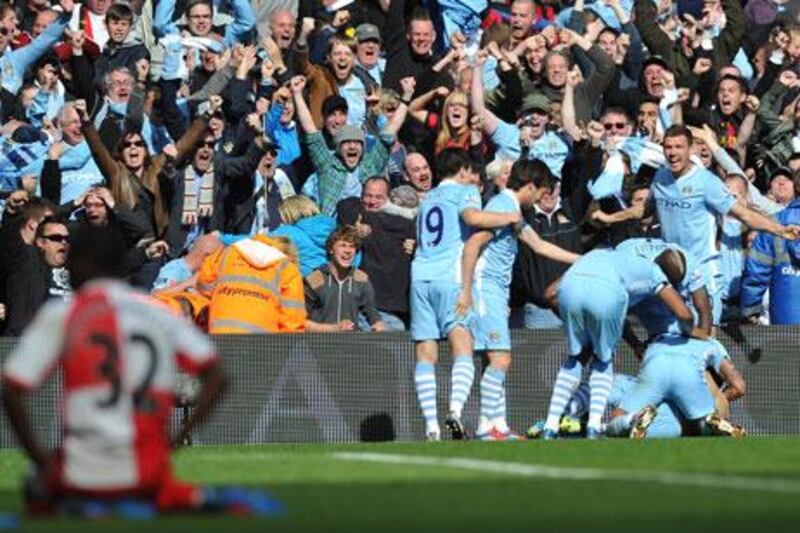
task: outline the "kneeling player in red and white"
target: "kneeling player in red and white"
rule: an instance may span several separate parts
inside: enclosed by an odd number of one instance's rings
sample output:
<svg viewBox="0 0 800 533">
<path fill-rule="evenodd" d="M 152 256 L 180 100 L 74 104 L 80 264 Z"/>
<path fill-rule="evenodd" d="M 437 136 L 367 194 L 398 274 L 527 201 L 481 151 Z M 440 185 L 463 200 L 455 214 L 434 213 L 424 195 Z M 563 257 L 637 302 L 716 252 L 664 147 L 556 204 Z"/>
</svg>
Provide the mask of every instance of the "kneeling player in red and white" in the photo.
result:
<svg viewBox="0 0 800 533">
<path fill-rule="evenodd" d="M 160 512 L 206 508 L 246 507 L 254 502 L 247 491 L 227 492 L 185 484 L 174 478 L 169 460 L 172 447 L 168 433 L 177 368 L 199 377 L 203 384 L 194 410 L 172 442 L 181 443 L 194 425 L 208 414 L 225 387 L 225 378 L 213 345 L 203 333 L 118 280 L 125 248 L 118 235 L 112 231 L 93 229 L 75 234 L 68 263 L 74 288 L 78 291 L 70 302 L 50 302 L 41 310 L 6 363 L 3 374 L 3 401 L 9 420 L 36 469 L 26 482 L 26 502 L 31 515 L 55 514 L 68 505 L 71 513 L 80 508 L 80 502 L 138 501 Z M 58 365 L 62 373 L 62 405 L 63 427 L 61 447 L 53 453 L 46 452 L 35 439 L 23 402 L 24 396 L 38 388 Z"/>
</svg>

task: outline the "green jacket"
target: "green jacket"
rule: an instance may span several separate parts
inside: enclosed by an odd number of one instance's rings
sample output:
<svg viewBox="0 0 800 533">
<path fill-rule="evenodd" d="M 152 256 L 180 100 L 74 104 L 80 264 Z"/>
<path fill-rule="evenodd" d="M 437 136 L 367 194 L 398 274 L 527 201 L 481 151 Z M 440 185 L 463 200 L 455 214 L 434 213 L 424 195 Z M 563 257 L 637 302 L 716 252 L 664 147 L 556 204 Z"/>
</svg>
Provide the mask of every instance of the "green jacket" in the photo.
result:
<svg viewBox="0 0 800 533">
<path fill-rule="evenodd" d="M 308 147 L 310 158 L 317 172 L 320 208 L 323 214 L 335 216 L 337 204 L 341 198 L 347 178 L 351 173 L 337 156 L 329 150 L 321 132 L 306 134 L 306 142 Z M 354 171 L 361 183 L 374 176 L 385 174 L 390 155 L 390 149 L 395 139 L 394 135 L 381 134 L 369 150 L 365 149 L 360 162 Z"/>
</svg>

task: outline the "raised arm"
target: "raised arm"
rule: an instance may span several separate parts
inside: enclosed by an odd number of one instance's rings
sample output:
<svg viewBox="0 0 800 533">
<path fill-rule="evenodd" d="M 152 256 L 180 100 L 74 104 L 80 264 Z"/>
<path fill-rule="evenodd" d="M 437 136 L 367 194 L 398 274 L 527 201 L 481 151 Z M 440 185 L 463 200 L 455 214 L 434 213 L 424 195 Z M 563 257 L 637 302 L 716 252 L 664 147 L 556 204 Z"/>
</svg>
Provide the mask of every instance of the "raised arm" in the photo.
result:
<svg viewBox="0 0 800 533">
<path fill-rule="evenodd" d="M 189 128 L 175 144 L 177 154 L 175 159 L 181 159 L 187 155 L 193 148 L 196 144 L 206 128 L 208 123 L 208 116 L 212 115 L 222 107 L 222 98 L 219 96 L 212 96 L 209 100 L 209 105 L 205 116 L 199 116 L 194 120 Z"/>
<path fill-rule="evenodd" d="M 159 0 L 156 4 L 153 19 L 153 27 L 156 37 L 162 37 L 165 35 L 179 32 L 177 25 L 173 20 L 176 4 L 176 0 Z"/>
<path fill-rule="evenodd" d="M 594 99 L 599 98 L 602 94 L 606 90 L 613 79 L 616 67 L 612 59 L 601 48 L 584 37 L 569 30 L 562 30 L 562 38 L 565 43 L 570 43 L 584 51 L 587 55 L 595 67 L 588 77 L 581 85 L 589 97 Z"/>
<path fill-rule="evenodd" d="M 583 137 L 581 129 L 577 126 L 574 97 L 575 88 L 579 82 L 580 76 L 580 71 L 576 65 L 568 74 L 561 110 L 563 129 L 574 141 L 580 141 Z"/>
<path fill-rule="evenodd" d="M 247 0 L 232 0 L 232 12 L 233 22 L 226 27 L 224 39 L 226 45 L 231 46 L 237 42 L 242 42 L 244 39 L 256 25 L 256 19 L 249 1 Z"/>
<path fill-rule="evenodd" d="M 77 113 L 81 121 L 81 128 L 93 157 L 105 179 L 110 183 L 117 179 L 118 165 L 107 149 L 90 119 L 86 107 L 86 102 L 83 100 L 77 100 L 74 104 Z"/>
<path fill-rule="evenodd" d="M 73 0 L 61 0 L 62 12 L 54 22 L 50 23 L 44 31 L 29 44 L 15 50 L 8 50 L 4 54 L 15 67 L 21 79 L 25 72 L 32 65 L 43 55 L 53 47 L 60 39 L 71 17 L 74 6 Z M 13 88 L 5 87 L 10 91 L 16 93 L 18 88 Z"/>
<path fill-rule="evenodd" d="M 767 132 L 772 131 L 783 123 L 783 119 L 774 110 L 775 103 L 783 98 L 787 92 L 800 86 L 800 81 L 795 73 L 791 70 L 786 70 L 780 74 L 778 79 L 767 91 L 763 97 L 757 113 L 760 121 L 765 127 Z"/>
<path fill-rule="evenodd" d="M 644 43 L 652 54 L 659 55 L 665 58 L 669 65 L 673 68 L 672 43 L 666 33 L 662 31 L 657 22 L 658 18 L 658 12 L 655 5 L 652 0 L 636 0 L 634 8 L 635 15 L 634 17 L 636 26 Z"/>
<path fill-rule="evenodd" d="M 426 122 L 428 114 L 426 110 L 429 104 L 438 98 L 446 98 L 450 91 L 445 87 L 439 87 L 426 92 L 411 101 L 408 106 L 408 111 L 412 118 L 422 123 Z"/>
<path fill-rule="evenodd" d="M 306 79 L 302 76 L 294 76 L 291 81 L 291 89 L 295 104 L 295 112 L 301 127 L 306 134 L 310 135 L 318 132 L 317 128 L 310 110 L 303 95 L 303 91 L 306 85 Z"/>
<path fill-rule="evenodd" d="M 404 103 L 400 102 L 395 112 L 383 129 L 381 133 L 383 135 L 387 135 L 396 136 L 402 127 L 406 119 L 408 112 L 408 107 Z"/>
<path fill-rule="evenodd" d="M 726 20 L 725 24 L 720 33 L 715 48 L 729 51 L 730 57 L 725 58 L 728 63 L 730 63 L 741 46 L 744 37 L 747 31 L 747 22 L 743 8 L 740 0 L 721 0 L 721 4 Z M 726 65 L 717 65 L 718 68 Z"/>
<path fill-rule="evenodd" d="M 736 147 L 739 152 L 743 152 L 750 140 L 756 127 L 757 110 L 759 109 L 760 103 L 757 97 L 752 95 L 747 96 L 743 106 L 746 111 L 745 117 L 741 123 L 737 137 L 737 143 Z"/>
<path fill-rule="evenodd" d="M 499 124 L 499 120 L 497 116 L 486 108 L 483 81 L 483 66 L 487 58 L 486 51 L 479 52 L 474 65 L 470 98 L 471 107 L 474 114 L 480 115 L 483 119 L 483 125 L 484 131 L 487 135 L 491 135 L 496 131 Z"/>
</svg>

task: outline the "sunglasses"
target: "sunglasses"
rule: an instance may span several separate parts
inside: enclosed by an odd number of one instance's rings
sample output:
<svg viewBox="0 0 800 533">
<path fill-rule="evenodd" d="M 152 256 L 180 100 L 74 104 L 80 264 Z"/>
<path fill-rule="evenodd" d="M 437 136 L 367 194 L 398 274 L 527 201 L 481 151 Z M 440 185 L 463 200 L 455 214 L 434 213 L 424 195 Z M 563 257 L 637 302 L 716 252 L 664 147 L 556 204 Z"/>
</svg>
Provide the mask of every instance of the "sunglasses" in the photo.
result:
<svg viewBox="0 0 800 533">
<path fill-rule="evenodd" d="M 122 143 L 122 147 L 124 148 L 135 147 L 144 147 L 144 142 L 140 140 L 138 141 L 127 141 Z"/>
<path fill-rule="evenodd" d="M 627 124 L 625 123 L 607 123 L 603 125 L 606 131 L 610 130 L 615 129 L 621 130 L 626 128 Z"/>
<path fill-rule="evenodd" d="M 203 141 L 205 142 L 200 143 L 199 146 L 200 147 L 214 148 L 215 146 L 215 142 Z"/>
<path fill-rule="evenodd" d="M 52 242 L 59 243 L 68 243 L 69 239 L 69 235 L 57 234 L 50 235 L 42 235 L 41 238 L 45 239 Z"/>
</svg>

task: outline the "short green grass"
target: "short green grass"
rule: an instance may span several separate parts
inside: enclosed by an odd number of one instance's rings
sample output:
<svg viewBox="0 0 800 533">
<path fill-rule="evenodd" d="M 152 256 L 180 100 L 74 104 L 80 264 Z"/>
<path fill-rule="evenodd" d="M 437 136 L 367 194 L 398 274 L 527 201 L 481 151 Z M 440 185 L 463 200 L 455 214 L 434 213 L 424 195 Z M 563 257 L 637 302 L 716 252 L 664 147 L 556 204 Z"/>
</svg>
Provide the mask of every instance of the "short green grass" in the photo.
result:
<svg viewBox="0 0 800 533">
<path fill-rule="evenodd" d="M 708 439 L 633 442 L 621 440 L 500 443 L 404 443 L 343 445 L 296 445 L 207 447 L 184 449 L 174 456 L 177 474 L 186 480 L 207 484 L 235 484 L 264 487 L 287 505 L 288 515 L 279 519 L 179 516 L 142 524 L 118 521 L 87 524 L 73 521 L 25 522 L 25 530 L 42 531 L 146 530 L 225 531 L 231 530 L 356 531 L 491 531 L 509 527 L 527 530 L 667 530 L 676 531 L 796 530 L 800 509 L 800 493 L 783 493 L 636 482 L 555 480 L 437 466 L 396 465 L 345 461 L 332 456 L 340 451 L 467 458 L 502 462 L 648 472 L 663 471 L 792 480 L 800 484 L 800 438 L 753 438 L 744 440 Z M 19 452 L 1 451 L 0 456 L 0 510 L 20 512 L 19 483 L 27 465 Z"/>
</svg>

